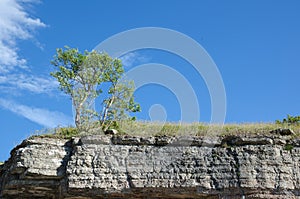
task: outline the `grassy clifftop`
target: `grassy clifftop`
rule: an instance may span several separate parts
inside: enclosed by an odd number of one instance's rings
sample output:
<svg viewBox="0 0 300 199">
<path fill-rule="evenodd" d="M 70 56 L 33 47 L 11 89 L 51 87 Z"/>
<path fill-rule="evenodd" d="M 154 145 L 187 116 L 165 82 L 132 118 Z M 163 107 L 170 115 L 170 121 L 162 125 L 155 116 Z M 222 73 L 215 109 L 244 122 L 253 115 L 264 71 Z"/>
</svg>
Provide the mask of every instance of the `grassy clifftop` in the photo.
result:
<svg viewBox="0 0 300 199">
<path fill-rule="evenodd" d="M 278 129 L 289 129 L 294 132 L 293 136 L 300 137 L 300 125 L 281 124 L 267 123 L 256 123 L 234 124 L 217 125 L 215 124 L 193 123 L 163 123 L 145 122 L 134 121 L 130 122 L 124 122 L 120 124 L 115 128 L 120 132 L 118 133 L 123 135 L 140 136 L 178 136 L 182 135 L 201 136 L 215 136 L 238 135 L 271 135 L 271 131 Z M 52 129 L 47 129 L 43 131 L 37 131 L 35 135 L 48 137 L 59 138 L 68 138 L 72 137 L 88 135 L 93 134 L 103 134 L 103 131 L 95 126 L 92 130 L 79 132 L 76 128 L 72 127 L 67 127 Z"/>
</svg>

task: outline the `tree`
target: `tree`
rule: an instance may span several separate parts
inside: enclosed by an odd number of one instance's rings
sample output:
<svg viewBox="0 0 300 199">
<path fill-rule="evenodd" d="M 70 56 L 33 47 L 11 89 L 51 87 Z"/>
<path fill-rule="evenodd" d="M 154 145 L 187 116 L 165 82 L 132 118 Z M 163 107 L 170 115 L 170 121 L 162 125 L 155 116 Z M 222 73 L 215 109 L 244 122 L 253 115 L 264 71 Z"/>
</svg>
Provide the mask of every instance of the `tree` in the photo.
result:
<svg viewBox="0 0 300 199">
<path fill-rule="evenodd" d="M 101 126 L 103 126 L 105 132 L 113 123 L 115 121 L 120 121 L 125 119 L 129 119 L 128 117 L 127 112 L 136 112 L 140 111 L 140 107 L 139 104 L 135 103 L 132 94 L 134 90 L 134 85 L 132 81 L 127 81 L 121 80 L 124 82 L 115 84 L 113 82 L 108 93 L 111 95 L 106 99 L 103 102 L 103 108 L 101 116 Z M 135 117 L 131 118 L 130 119 L 135 121 Z M 124 99 L 128 99 L 129 100 L 124 100 Z"/>
<path fill-rule="evenodd" d="M 134 86 L 133 82 L 123 78 L 124 73 L 124 69 L 120 60 L 115 58 L 111 58 L 107 53 L 100 53 L 95 51 L 80 53 L 77 49 L 66 47 L 63 49 L 58 49 L 54 58 L 50 63 L 58 69 L 50 74 L 58 80 L 61 90 L 71 97 L 73 105 L 75 109 L 75 123 L 76 127 L 81 128 L 85 125 L 92 122 L 94 118 L 98 118 L 101 127 L 105 130 L 110 127 L 113 122 L 129 118 L 128 113 L 140 111 L 140 107 L 139 104 L 135 103 L 133 98 Z M 104 82 L 109 84 L 108 94 L 107 92 L 102 103 L 102 111 L 98 113 L 91 107 L 95 99 L 103 93 L 102 88 Z"/>
<path fill-rule="evenodd" d="M 277 120 L 274 122 L 277 124 L 282 124 L 295 125 L 299 125 L 300 123 L 300 116 L 292 116 L 288 114 L 287 117 L 282 120 L 283 121 Z"/>
</svg>

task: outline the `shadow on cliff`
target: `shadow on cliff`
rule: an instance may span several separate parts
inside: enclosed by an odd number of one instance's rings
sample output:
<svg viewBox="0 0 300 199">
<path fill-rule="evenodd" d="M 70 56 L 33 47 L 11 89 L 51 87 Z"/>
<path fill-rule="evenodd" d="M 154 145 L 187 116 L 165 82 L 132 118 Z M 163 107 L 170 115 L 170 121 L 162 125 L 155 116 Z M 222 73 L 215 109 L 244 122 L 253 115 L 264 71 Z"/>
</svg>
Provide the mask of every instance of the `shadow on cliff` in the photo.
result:
<svg viewBox="0 0 300 199">
<path fill-rule="evenodd" d="M 63 194 L 66 194 L 68 190 L 68 182 L 67 171 L 67 167 L 68 163 L 71 158 L 73 151 L 73 140 L 71 139 L 65 143 L 63 147 L 65 152 L 65 155 L 62 160 L 60 167 L 57 168 L 57 176 L 61 179 L 59 185 L 56 198 L 63 198 Z"/>
<path fill-rule="evenodd" d="M 63 146 L 66 153 L 62 160 L 62 162 L 60 166 L 60 167 L 57 168 L 57 176 L 60 177 L 60 176 L 63 177 L 66 175 L 66 168 L 69 161 L 72 155 L 73 147 L 73 140 L 70 140 L 66 142 L 64 146 Z"/>
</svg>

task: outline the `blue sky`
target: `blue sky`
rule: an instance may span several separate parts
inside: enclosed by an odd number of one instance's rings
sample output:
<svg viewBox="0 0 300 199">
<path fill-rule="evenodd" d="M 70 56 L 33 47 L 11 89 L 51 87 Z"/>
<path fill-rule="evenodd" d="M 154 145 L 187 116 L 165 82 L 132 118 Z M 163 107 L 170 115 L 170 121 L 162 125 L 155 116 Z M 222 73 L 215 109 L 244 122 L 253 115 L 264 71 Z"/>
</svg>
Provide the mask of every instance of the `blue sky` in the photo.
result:
<svg viewBox="0 0 300 199">
<path fill-rule="evenodd" d="M 91 0 L 87 1 L 29 0 L 0 0 L 0 119 L 1 146 L 0 161 L 8 158 L 10 150 L 23 139 L 40 129 L 71 124 L 72 120 L 72 108 L 70 99 L 57 89 L 57 83 L 48 75 L 54 68 L 49 64 L 54 55 L 56 48 L 60 48 L 66 45 L 84 50 L 92 50 L 100 43 L 111 36 L 130 29 L 148 27 L 158 27 L 170 29 L 180 32 L 195 40 L 206 50 L 217 66 L 222 78 L 226 92 L 226 123 L 261 122 L 272 122 L 276 119 L 282 119 L 286 114 L 299 115 L 300 109 L 299 77 L 300 73 L 300 2 L 295 0 L 284 1 L 274 0 L 229 1 L 168 0 L 136 1 L 138 0 L 123 1 L 119 0 L 103 1 Z M 172 53 L 156 49 L 142 49 L 127 54 L 122 57 L 125 69 L 129 70 L 141 64 L 158 63 L 166 65 L 174 69 L 184 76 L 191 84 L 196 94 L 200 110 L 200 122 L 210 122 L 211 114 L 211 104 L 210 95 L 204 80 L 187 61 Z M 141 120 L 150 120 L 149 111 L 152 105 L 158 104 L 165 109 L 166 120 L 176 122 L 181 120 L 181 113 L 176 93 L 172 93 L 169 89 L 155 84 L 140 87 L 135 93 L 136 99 L 141 105 L 143 111 L 136 116 Z M 166 79 L 174 80 L 166 74 Z M 165 119 L 157 116 L 153 119 Z"/>
</svg>

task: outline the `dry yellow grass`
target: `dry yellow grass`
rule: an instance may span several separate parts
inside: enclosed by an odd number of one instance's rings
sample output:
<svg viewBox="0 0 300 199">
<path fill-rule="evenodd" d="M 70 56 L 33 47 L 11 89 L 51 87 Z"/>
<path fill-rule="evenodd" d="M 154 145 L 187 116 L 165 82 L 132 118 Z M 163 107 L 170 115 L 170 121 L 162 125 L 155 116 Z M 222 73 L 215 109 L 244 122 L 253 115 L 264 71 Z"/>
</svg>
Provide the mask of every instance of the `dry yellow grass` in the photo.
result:
<svg viewBox="0 0 300 199">
<path fill-rule="evenodd" d="M 118 129 L 121 134 L 136 136 L 180 136 L 184 135 L 199 136 L 214 136 L 237 135 L 266 135 L 270 134 L 270 131 L 280 128 L 288 128 L 292 129 L 296 133 L 295 137 L 300 137 L 300 125 L 277 124 L 271 123 L 254 123 L 232 124 L 219 125 L 217 124 L 193 123 L 167 123 L 140 121 L 127 121 L 119 124 Z M 81 132 L 78 135 L 76 129 L 72 127 L 63 127 L 65 128 L 48 129 L 35 132 L 34 135 L 42 136 L 44 137 L 63 138 L 67 139 L 71 137 L 78 136 L 83 136 L 93 134 L 103 134 L 103 131 L 99 128 L 95 127 L 89 131 Z"/>
<path fill-rule="evenodd" d="M 268 134 L 272 130 L 280 128 L 289 128 L 293 130 L 297 135 L 300 135 L 300 125 L 288 125 L 284 124 L 264 123 L 254 123 L 232 124 L 219 125 L 217 124 L 193 123 L 184 123 L 180 124 L 176 123 L 163 123 L 141 122 L 127 122 L 121 124 L 120 127 L 126 134 L 133 135 L 145 136 L 166 135 L 170 136 L 183 135 L 206 136 L 215 136 L 230 135 L 253 134 L 260 134 L 258 135 Z"/>
</svg>

